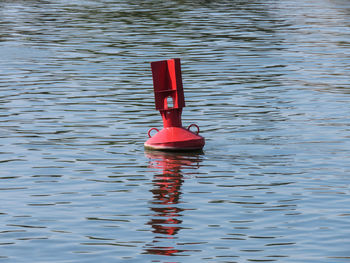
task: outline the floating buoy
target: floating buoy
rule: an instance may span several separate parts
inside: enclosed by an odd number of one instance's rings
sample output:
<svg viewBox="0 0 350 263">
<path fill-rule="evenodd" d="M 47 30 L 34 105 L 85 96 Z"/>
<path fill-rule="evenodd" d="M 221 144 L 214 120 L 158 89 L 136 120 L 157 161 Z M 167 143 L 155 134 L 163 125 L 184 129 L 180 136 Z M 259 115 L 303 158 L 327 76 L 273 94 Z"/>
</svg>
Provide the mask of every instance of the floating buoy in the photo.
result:
<svg viewBox="0 0 350 263">
<path fill-rule="evenodd" d="M 152 62 L 151 64 L 153 80 L 156 111 L 159 110 L 163 120 L 163 129 L 159 131 L 157 128 L 151 128 L 148 132 L 149 139 L 144 144 L 145 148 L 159 150 L 171 150 L 176 151 L 199 150 L 204 147 L 205 141 L 203 137 L 199 135 L 199 127 L 195 124 L 191 124 L 186 128 L 182 127 L 182 123 L 181 119 L 182 109 L 185 105 L 184 95 L 182 81 L 180 60 L 179 58 L 162 61 Z M 153 131 L 157 132 L 152 136 Z"/>
</svg>

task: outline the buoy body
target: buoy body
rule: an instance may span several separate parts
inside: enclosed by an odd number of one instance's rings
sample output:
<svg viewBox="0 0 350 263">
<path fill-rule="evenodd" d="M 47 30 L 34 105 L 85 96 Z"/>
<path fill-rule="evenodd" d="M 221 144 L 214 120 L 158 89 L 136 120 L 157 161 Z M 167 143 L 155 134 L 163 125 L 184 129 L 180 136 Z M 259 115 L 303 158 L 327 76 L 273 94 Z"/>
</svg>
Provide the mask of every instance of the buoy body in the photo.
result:
<svg viewBox="0 0 350 263">
<path fill-rule="evenodd" d="M 149 139 L 144 144 L 145 147 L 149 149 L 162 150 L 199 150 L 203 148 L 205 143 L 205 139 L 199 135 L 199 127 L 192 123 L 187 129 L 182 127 L 181 115 L 182 113 L 182 108 L 185 107 L 185 103 L 182 82 L 180 59 L 169 59 L 171 60 L 160 61 L 151 63 L 154 88 L 155 102 L 156 109 L 159 110 L 163 120 L 163 128 L 160 132 L 157 128 L 151 128 L 148 133 Z M 157 133 L 153 136 L 151 136 L 151 131 L 156 129 Z M 190 130 L 194 126 L 198 130 L 194 132 Z"/>
<path fill-rule="evenodd" d="M 168 127 L 164 128 L 144 143 L 144 147 L 157 150 L 198 150 L 203 148 L 204 144 L 204 138 L 188 130 L 181 127 Z"/>
</svg>

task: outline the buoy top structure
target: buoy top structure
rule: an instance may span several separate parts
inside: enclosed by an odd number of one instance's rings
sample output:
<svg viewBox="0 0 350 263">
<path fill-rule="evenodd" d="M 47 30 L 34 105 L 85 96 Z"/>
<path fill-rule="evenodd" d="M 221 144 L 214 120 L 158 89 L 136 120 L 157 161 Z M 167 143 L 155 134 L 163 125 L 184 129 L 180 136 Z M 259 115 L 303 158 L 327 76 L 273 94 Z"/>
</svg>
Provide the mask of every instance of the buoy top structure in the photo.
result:
<svg viewBox="0 0 350 263">
<path fill-rule="evenodd" d="M 195 124 L 189 125 L 187 129 L 182 127 L 181 115 L 182 113 L 182 108 L 185 107 L 185 102 L 182 81 L 180 58 L 161 61 L 153 62 L 151 64 L 153 80 L 155 101 L 155 106 L 156 110 L 159 110 L 163 120 L 163 129 L 159 131 L 157 128 L 151 128 L 148 132 L 149 139 L 144 144 L 145 148 L 149 149 L 171 151 L 189 151 L 200 150 L 204 147 L 205 139 L 199 135 L 199 127 Z M 158 132 L 152 136 L 150 135 L 153 130 Z M 192 126 L 196 128 L 195 132 L 191 131 Z"/>
</svg>

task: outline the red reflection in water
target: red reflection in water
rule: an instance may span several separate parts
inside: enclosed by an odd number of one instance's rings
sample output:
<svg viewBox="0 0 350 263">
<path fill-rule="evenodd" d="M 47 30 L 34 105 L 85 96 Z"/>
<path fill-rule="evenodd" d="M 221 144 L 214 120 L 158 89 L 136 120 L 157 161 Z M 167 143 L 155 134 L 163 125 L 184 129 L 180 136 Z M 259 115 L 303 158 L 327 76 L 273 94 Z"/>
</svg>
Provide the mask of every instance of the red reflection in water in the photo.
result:
<svg viewBox="0 0 350 263">
<path fill-rule="evenodd" d="M 176 239 L 176 236 L 181 229 L 182 218 L 184 209 L 179 207 L 182 192 L 181 191 L 181 187 L 184 181 L 181 171 L 182 168 L 188 168 L 197 169 L 199 166 L 200 159 L 198 154 L 194 155 L 178 154 L 172 153 L 156 152 L 146 152 L 146 156 L 151 159 L 149 167 L 158 169 L 163 172 L 160 174 L 155 174 L 153 182 L 154 187 L 151 191 L 153 194 L 153 198 L 150 208 L 153 213 L 151 219 L 147 224 L 152 226 L 153 233 L 158 234 L 150 245 L 145 250 L 145 254 L 152 254 L 170 256 L 174 256 L 188 250 L 180 250 L 170 246 L 159 246 L 158 243 L 160 243 L 164 240 Z"/>
</svg>

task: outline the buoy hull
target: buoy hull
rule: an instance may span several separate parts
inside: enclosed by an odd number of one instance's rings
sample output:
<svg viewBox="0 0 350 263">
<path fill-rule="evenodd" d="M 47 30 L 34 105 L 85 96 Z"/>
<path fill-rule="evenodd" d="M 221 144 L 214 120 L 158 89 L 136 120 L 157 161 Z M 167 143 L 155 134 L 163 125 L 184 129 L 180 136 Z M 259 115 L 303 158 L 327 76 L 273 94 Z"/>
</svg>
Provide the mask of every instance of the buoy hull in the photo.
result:
<svg viewBox="0 0 350 263">
<path fill-rule="evenodd" d="M 158 150 L 177 151 L 187 151 L 200 150 L 204 147 L 205 141 L 203 137 L 188 130 L 181 127 L 168 127 L 164 128 L 153 136 L 144 143 L 145 148 L 150 149 Z"/>
</svg>

